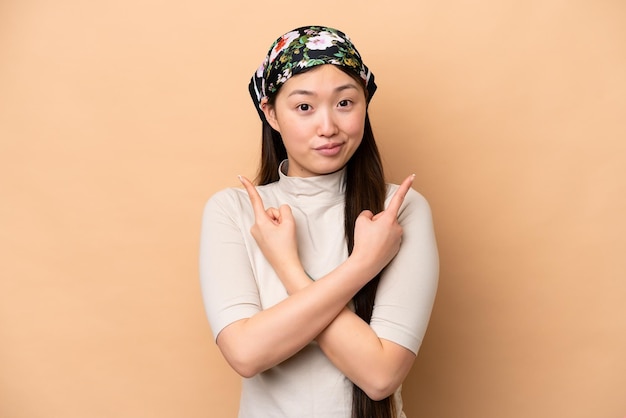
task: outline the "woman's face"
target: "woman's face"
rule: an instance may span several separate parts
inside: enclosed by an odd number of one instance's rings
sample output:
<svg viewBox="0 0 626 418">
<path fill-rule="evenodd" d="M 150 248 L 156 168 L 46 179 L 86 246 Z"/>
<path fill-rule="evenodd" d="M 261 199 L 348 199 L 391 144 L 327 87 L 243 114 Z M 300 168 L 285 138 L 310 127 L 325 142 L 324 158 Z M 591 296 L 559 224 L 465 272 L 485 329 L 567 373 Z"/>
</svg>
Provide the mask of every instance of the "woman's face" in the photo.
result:
<svg viewBox="0 0 626 418">
<path fill-rule="evenodd" d="M 272 127 L 281 134 L 289 159 L 288 176 L 307 177 L 331 173 L 343 168 L 359 146 L 363 136 L 366 111 L 366 102 L 364 90 L 360 83 L 334 65 L 324 64 L 290 78 L 281 88 L 273 105 L 266 105 L 264 109 L 266 118 Z"/>
</svg>

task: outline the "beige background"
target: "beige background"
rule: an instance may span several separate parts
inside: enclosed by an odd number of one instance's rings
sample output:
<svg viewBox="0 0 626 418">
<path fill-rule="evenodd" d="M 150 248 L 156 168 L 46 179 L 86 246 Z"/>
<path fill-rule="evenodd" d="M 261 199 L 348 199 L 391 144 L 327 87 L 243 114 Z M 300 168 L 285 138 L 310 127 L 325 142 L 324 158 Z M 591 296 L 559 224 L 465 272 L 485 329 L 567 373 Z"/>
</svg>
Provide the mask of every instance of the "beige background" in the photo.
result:
<svg viewBox="0 0 626 418">
<path fill-rule="evenodd" d="M 259 149 L 259 122 L 247 94 L 247 82 L 276 35 L 303 24 L 326 24 L 342 28 L 353 38 L 378 80 L 379 90 L 370 110 L 390 180 L 397 181 L 412 171 L 418 173 L 415 187 L 429 199 L 433 209 L 441 255 L 441 281 L 433 317 L 421 352 L 404 388 L 409 418 L 625 417 L 626 404 L 626 4 L 621 0 L 522 0 L 338 2 L 334 0 L 289 3 L 120 0 L 2 0 L 0 7 L 0 412 L 1 418 L 168 417 L 235 417 L 240 379 L 224 363 L 213 343 L 200 298 L 197 271 L 199 223 L 203 203 L 214 191 L 237 184 L 236 174 L 254 175 Z"/>
</svg>

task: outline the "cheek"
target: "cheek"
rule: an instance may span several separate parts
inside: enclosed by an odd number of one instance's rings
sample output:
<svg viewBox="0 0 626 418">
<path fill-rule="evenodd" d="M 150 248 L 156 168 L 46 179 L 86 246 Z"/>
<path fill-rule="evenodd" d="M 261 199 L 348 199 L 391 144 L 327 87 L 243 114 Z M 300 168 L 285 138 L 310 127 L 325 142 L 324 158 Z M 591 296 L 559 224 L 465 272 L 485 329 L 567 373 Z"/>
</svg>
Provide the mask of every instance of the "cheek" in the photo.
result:
<svg viewBox="0 0 626 418">
<path fill-rule="evenodd" d="M 347 133 L 349 133 L 351 137 L 359 138 L 357 140 L 361 140 L 364 132 L 365 118 L 358 117 L 360 118 L 353 118 L 346 122 L 345 129 Z"/>
<path fill-rule="evenodd" d="M 306 147 L 310 138 L 314 135 L 306 124 L 300 123 L 292 123 L 292 121 L 285 121 L 281 126 L 282 129 L 280 133 L 285 147 L 290 154 L 296 152 L 303 147 Z"/>
</svg>

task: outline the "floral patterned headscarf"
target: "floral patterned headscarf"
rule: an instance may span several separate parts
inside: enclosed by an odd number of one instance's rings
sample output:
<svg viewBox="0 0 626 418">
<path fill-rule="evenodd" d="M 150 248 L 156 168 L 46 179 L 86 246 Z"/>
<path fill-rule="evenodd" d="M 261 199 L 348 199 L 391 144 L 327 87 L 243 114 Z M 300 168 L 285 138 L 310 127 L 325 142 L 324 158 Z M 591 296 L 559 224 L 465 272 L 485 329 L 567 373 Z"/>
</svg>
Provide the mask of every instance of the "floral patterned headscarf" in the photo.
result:
<svg viewBox="0 0 626 418">
<path fill-rule="evenodd" d="M 360 55 L 346 34 L 333 28 L 318 26 L 305 26 L 288 32 L 276 40 L 270 49 L 265 59 L 252 78 L 249 84 L 249 91 L 261 119 L 265 120 L 261 105 L 261 100 L 271 94 L 276 93 L 282 84 L 294 75 L 315 66 L 325 64 L 331 64 L 343 67 L 358 77 L 362 79 L 367 92 L 367 101 L 371 100 L 376 88 L 373 75 L 363 63 Z"/>
</svg>

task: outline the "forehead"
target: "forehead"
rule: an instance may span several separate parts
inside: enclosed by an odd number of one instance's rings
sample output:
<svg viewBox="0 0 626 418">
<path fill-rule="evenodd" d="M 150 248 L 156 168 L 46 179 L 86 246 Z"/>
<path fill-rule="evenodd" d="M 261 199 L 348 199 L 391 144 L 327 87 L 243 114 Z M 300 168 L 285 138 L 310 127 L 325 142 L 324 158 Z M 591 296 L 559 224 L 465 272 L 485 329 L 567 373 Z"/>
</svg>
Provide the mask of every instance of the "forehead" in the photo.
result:
<svg viewBox="0 0 626 418">
<path fill-rule="evenodd" d="M 362 83 L 339 68 L 335 65 L 329 64 L 325 64 L 317 66 L 293 76 L 281 87 L 279 94 L 289 94 L 297 90 L 301 90 L 316 94 L 328 91 L 334 91 L 338 88 L 349 86 L 355 87 L 361 91 L 364 91 Z"/>
</svg>

